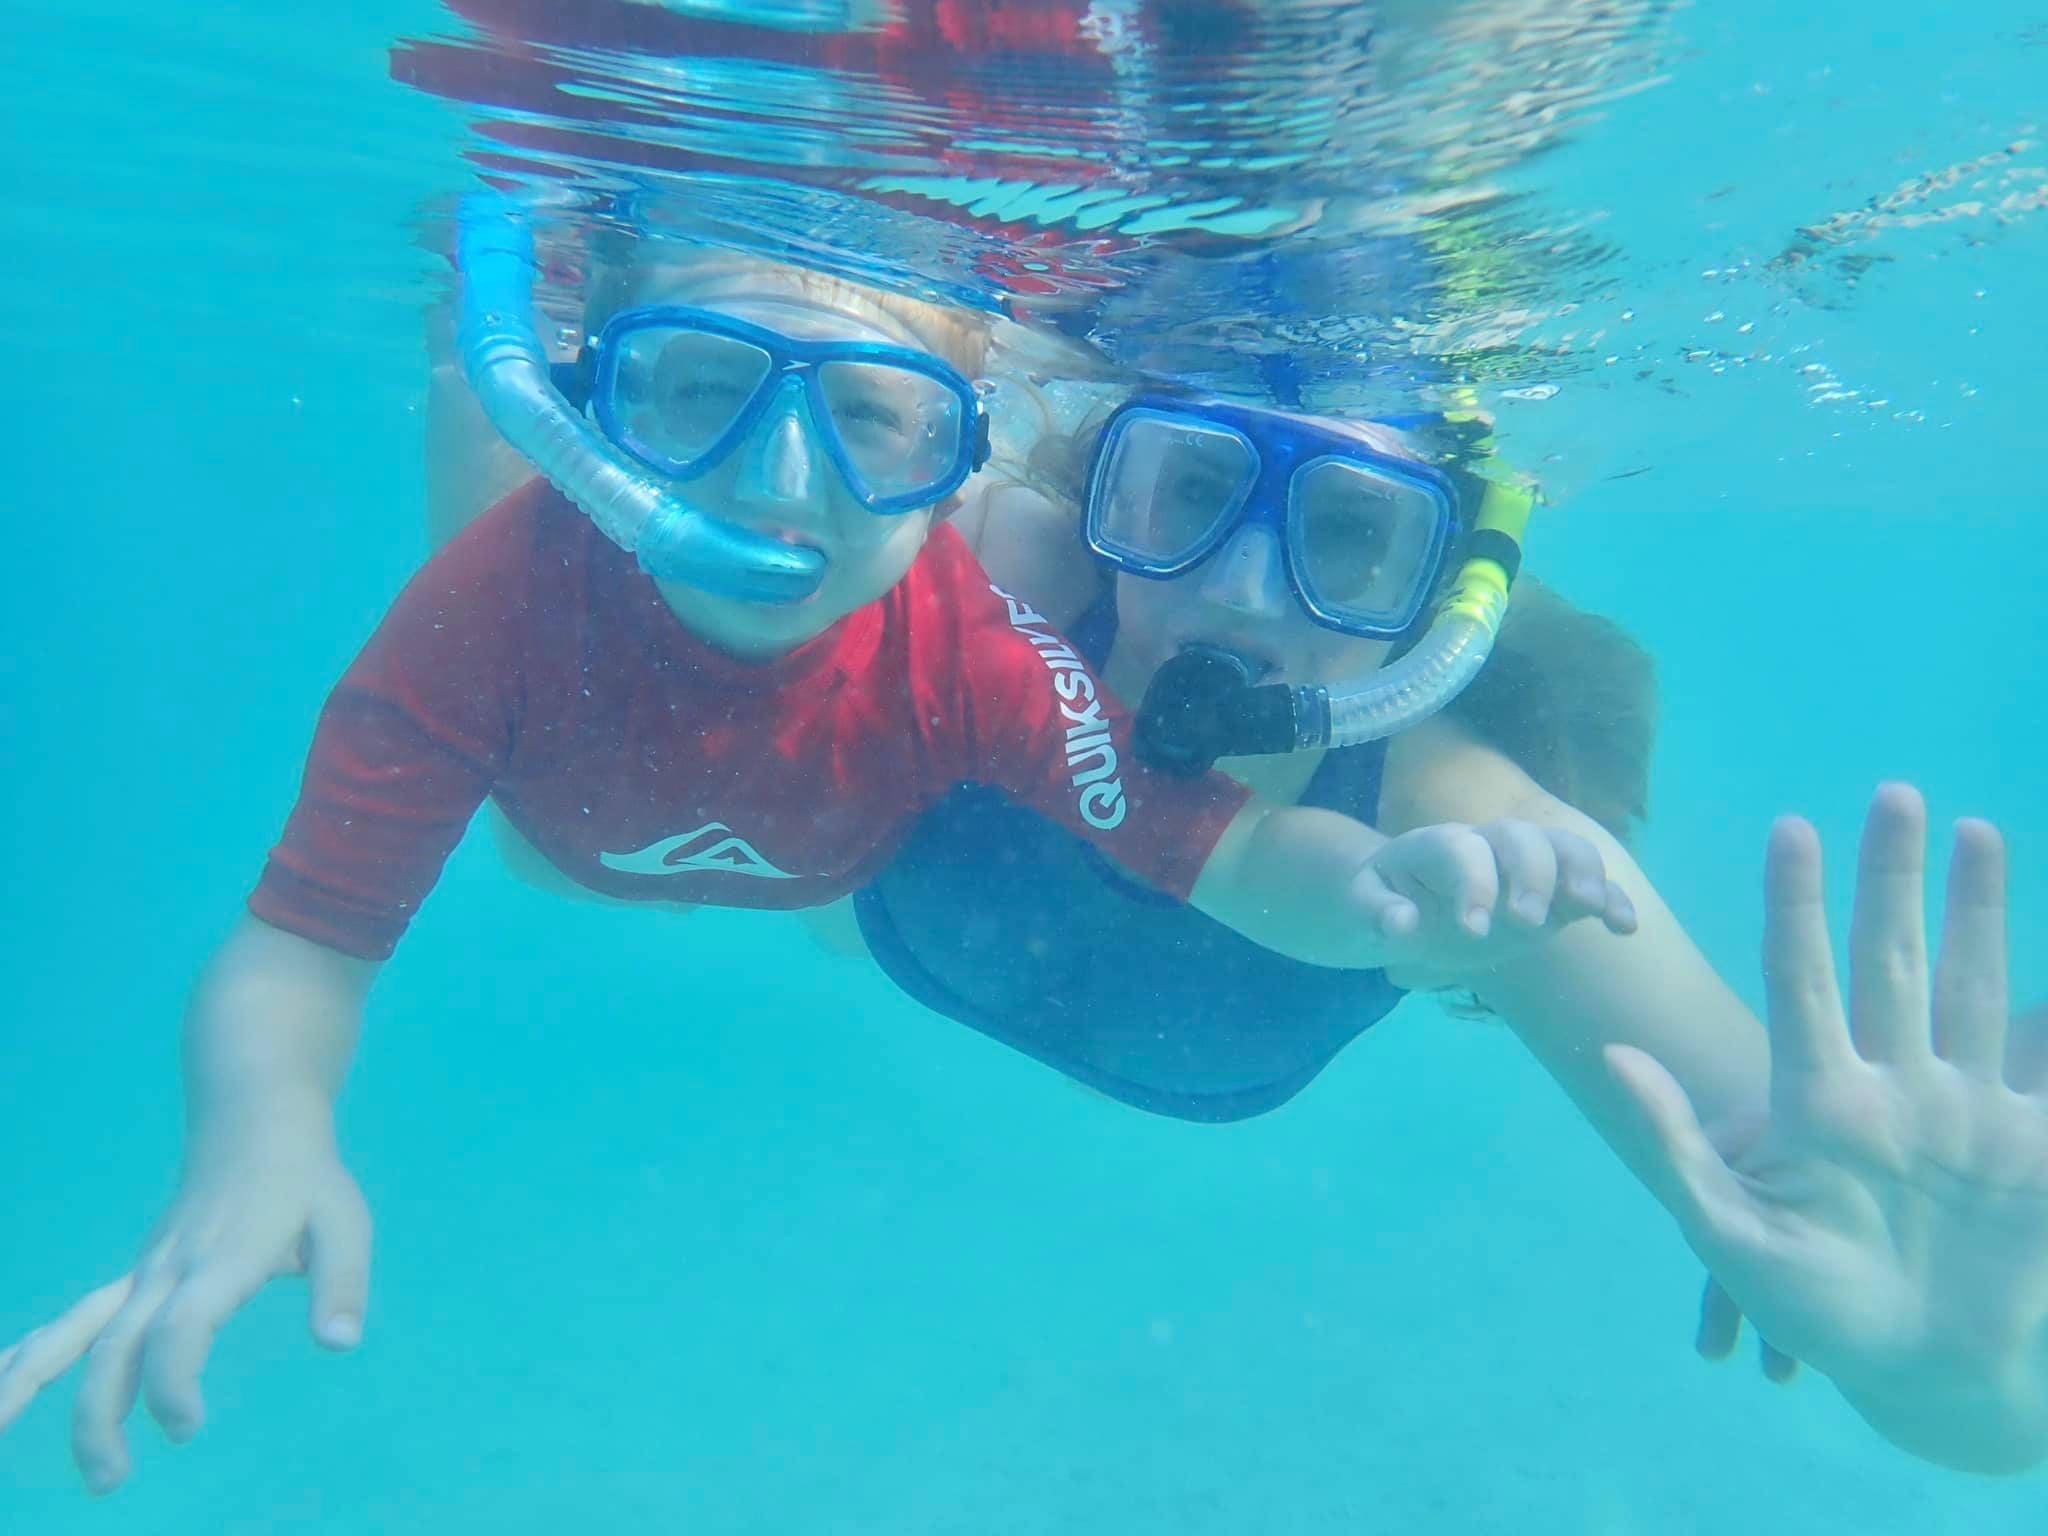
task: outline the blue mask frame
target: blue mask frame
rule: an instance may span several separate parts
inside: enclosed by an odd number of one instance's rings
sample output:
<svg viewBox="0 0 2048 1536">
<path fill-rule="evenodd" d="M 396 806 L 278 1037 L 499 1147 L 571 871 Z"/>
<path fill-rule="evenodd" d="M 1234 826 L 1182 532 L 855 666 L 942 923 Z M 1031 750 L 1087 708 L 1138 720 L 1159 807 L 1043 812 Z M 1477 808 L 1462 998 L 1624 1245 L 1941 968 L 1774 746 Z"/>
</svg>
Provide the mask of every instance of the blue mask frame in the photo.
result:
<svg viewBox="0 0 2048 1536">
<path fill-rule="evenodd" d="M 849 492 L 871 513 L 889 516 L 932 505 L 953 493 L 989 454 L 989 421 L 971 382 L 939 358 L 912 348 L 867 341 L 801 340 L 709 309 L 670 305 L 634 307 L 612 315 L 575 367 L 600 428 L 612 442 L 647 468 L 678 481 L 689 481 L 713 469 L 735 450 L 777 399 L 791 374 L 802 379 L 811 426 Z M 686 461 L 654 451 L 630 430 L 615 407 L 621 342 L 637 330 L 685 327 L 751 344 L 769 356 L 772 365 L 725 432 L 705 451 Z M 878 494 L 857 472 L 834 427 L 818 369 L 832 362 L 883 364 L 921 374 L 947 390 L 960 405 L 962 426 L 961 440 L 946 470 L 928 484 L 889 496 Z"/>
<path fill-rule="evenodd" d="M 1194 570 L 1219 551 L 1240 528 L 1248 525 L 1270 527 L 1280 543 L 1289 584 L 1303 610 L 1319 625 L 1358 638 L 1394 640 L 1414 626 L 1435 587 L 1458 530 L 1456 491 L 1450 478 L 1429 464 L 1379 452 L 1355 438 L 1300 419 L 1255 408 L 1168 395 L 1142 395 L 1124 402 L 1108 419 L 1094 449 L 1087 483 L 1082 532 L 1092 554 L 1117 570 L 1152 580 L 1174 580 Z M 1436 526 L 1403 605 L 1396 609 L 1365 616 L 1322 601 L 1305 575 L 1292 487 L 1297 474 L 1325 461 L 1341 461 L 1399 481 L 1426 495 L 1437 508 Z M 1110 539 L 1103 530 L 1104 477 L 1119 435 L 1138 419 L 1194 422 L 1237 438 L 1248 450 L 1253 468 L 1199 541 L 1171 560 L 1160 560 Z"/>
</svg>

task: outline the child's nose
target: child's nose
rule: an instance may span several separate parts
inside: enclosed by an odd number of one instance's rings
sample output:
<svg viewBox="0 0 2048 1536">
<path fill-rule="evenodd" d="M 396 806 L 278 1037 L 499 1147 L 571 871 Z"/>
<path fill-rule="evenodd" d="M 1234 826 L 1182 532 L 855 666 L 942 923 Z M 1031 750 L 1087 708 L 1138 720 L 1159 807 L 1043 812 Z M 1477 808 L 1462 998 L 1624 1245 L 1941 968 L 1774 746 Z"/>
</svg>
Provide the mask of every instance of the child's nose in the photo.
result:
<svg viewBox="0 0 2048 1536">
<path fill-rule="evenodd" d="M 1200 595 L 1210 604 L 1255 618 L 1277 617 L 1285 612 L 1288 595 L 1282 564 L 1282 551 L 1275 531 L 1262 525 L 1250 524 L 1240 527 L 1202 569 Z"/>
<path fill-rule="evenodd" d="M 809 501 L 817 484 L 816 448 L 800 381 L 794 377 L 787 379 L 760 420 L 755 424 L 742 451 L 736 489 L 741 496 L 761 502 L 798 503 Z"/>
</svg>

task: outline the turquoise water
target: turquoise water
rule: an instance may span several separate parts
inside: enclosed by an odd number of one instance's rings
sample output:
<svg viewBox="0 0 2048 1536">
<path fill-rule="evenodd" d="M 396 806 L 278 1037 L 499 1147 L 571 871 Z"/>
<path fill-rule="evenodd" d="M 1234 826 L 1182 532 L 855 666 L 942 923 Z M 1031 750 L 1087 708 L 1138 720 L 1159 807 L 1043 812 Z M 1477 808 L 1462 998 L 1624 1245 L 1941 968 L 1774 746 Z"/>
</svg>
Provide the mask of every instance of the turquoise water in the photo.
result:
<svg viewBox="0 0 2048 1536">
<path fill-rule="evenodd" d="M 0 1531 L 946 1531 L 2036 1532 L 2048 1500 L 2040 1479 L 1986 1484 L 1919 1467 L 1877 1442 L 1819 1380 L 1771 1390 L 1746 1365 L 1702 1366 L 1688 1347 L 1698 1268 L 1673 1231 L 1505 1036 L 1410 1005 L 1278 1114 L 1220 1130 L 1153 1120 L 1076 1093 L 1038 1068 L 907 1004 L 864 965 L 821 957 L 784 920 L 715 911 L 678 922 L 567 905 L 505 881 L 482 840 L 465 847 L 380 989 L 344 1109 L 345 1150 L 380 1223 L 369 1343 L 351 1360 L 315 1356 L 295 1288 L 273 1287 L 220 1340 L 202 1439 L 174 1453 L 140 1420 L 135 1483 L 104 1505 L 76 1491 L 61 1392 L 0 1441 Z M 387 79 L 391 43 L 453 29 L 436 6 L 382 0 L 313 22 L 107 4 L 32 6 L 4 69 L 16 186 L 5 211 L 14 548 L 0 687 L 13 1015 L 0 1106 L 0 1337 L 13 1337 L 124 1265 L 176 1177 L 176 1022 L 193 970 L 232 917 L 288 804 L 318 700 L 421 554 L 422 305 L 434 294 L 433 211 L 465 186 L 466 115 Z M 1794 18 L 1754 3 L 1676 12 L 1645 80 L 1513 174 L 1524 228 L 1550 210 L 1611 253 L 1549 286 L 1526 334 L 1500 412 L 1508 448 L 1570 491 L 1537 531 L 1533 563 L 1575 599 L 1621 618 L 1657 655 L 1667 699 L 1644 864 L 1716 966 L 1753 1002 L 1762 836 L 1780 810 L 1813 816 L 1841 867 L 1878 778 L 1919 782 L 1935 816 L 1992 815 L 2012 840 L 2016 995 L 2048 997 L 2039 752 L 2041 492 L 2031 475 L 2048 212 L 2027 212 L 2048 156 L 2031 146 L 1908 209 L 1988 207 L 1917 227 L 1891 222 L 1794 270 L 1769 265 L 1810 225 L 2035 135 L 2048 17 L 2021 3 L 1950 19 L 1827 3 Z"/>
</svg>

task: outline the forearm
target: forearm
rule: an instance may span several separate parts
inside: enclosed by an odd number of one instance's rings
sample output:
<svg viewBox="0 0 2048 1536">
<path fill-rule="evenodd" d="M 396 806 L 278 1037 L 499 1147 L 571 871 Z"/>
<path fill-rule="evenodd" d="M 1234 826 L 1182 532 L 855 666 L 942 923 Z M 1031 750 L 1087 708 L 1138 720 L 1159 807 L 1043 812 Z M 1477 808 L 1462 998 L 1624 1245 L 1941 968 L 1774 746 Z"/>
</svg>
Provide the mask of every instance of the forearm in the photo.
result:
<svg viewBox="0 0 2048 1536">
<path fill-rule="evenodd" d="M 1767 1108 L 1769 1085 L 1767 1047 L 1761 1026 L 1678 931 L 1660 932 L 1669 914 L 1646 914 L 1642 885 L 1627 885 L 1645 922 L 1636 935 L 1622 939 L 1586 923 L 1556 936 L 1536 954 L 1469 983 L 1480 999 L 1497 1012 L 1603 1139 L 1639 1174 L 1655 1151 L 1641 1140 L 1640 1116 L 1605 1064 L 1604 1048 L 1611 1043 L 1635 1046 L 1660 1062 L 1684 1088 L 1704 1126 L 1718 1144 L 1733 1145 L 1748 1135 Z"/>
<path fill-rule="evenodd" d="M 1630 1105 L 1606 1068 L 1602 1049 L 1611 1042 L 1637 1046 L 1664 1064 L 1690 1096 L 1703 1123 L 1738 1133 L 1766 1109 L 1769 1055 L 1762 1026 L 1706 962 L 1625 849 L 1593 819 L 1546 793 L 1515 764 L 1449 722 L 1433 721 L 1394 744 L 1379 824 L 1389 835 L 1443 820 L 1478 824 L 1510 818 L 1569 831 L 1593 844 L 1610 879 L 1626 891 L 1637 913 L 1636 932 L 1620 936 L 1593 922 L 1577 922 L 1479 973 L 1420 977 L 1423 984 L 1467 988 L 1503 1018 L 1594 1127 L 1640 1173 L 1643 1164 Z"/>
<path fill-rule="evenodd" d="M 1310 807 L 1275 807 L 1255 799 L 1244 808 L 1219 840 L 1190 897 L 1190 905 L 1262 946 L 1305 963 L 1344 968 L 1373 968 L 1386 963 L 1385 937 L 1353 894 L 1359 875 L 1387 839 L 1348 817 Z"/>
<path fill-rule="evenodd" d="M 1499 1014 L 1605 1141 L 1639 1173 L 1650 1150 L 1639 1139 L 1640 1117 L 1604 1062 L 1604 1047 L 1618 1043 L 1636 1047 L 1660 1061 L 1686 1091 L 1704 1128 L 1718 1140 L 1744 1136 L 1768 1109 L 1769 1051 L 1762 1025 L 1705 960 L 1627 852 L 1591 820 L 1545 796 L 1542 803 L 1523 804 L 1513 814 L 1570 829 L 1596 843 L 1610 878 L 1626 890 L 1637 912 L 1638 930 L 1624 937 L 1591 922 L 1577 923 L 1483 974 L 1453 978 Z"/>
<path fill-rule="evenodd" d="M 210 962 L 195 991 L 185 1021 L 183 1058 L 188 1130 L 195 1151 L 203 1151 L 211 1138 L 280 1117 L 330 1115 L 355 1049 L 365 998 L 378 967 L 343 955 L 245 916 Z"/>
</svg>

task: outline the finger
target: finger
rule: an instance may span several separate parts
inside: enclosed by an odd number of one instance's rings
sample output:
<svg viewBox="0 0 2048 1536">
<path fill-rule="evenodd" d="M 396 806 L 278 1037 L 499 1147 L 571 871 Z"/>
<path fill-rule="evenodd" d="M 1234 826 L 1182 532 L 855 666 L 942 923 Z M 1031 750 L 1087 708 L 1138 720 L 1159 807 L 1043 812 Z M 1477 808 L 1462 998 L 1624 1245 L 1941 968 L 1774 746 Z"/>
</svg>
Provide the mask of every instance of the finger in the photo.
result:
<svg viewBox="0 0 2048 1536">
<path fill-rule="evenodd" d="M 1906 785 L 1886 784 L 1874 795 L 1862 837 L 1850 938 L 1850 1016 L 1856 1049 L 1868 1062 L 1893 1063 L 1924 1055 L 1932 1049 L 1927 1023 L 1930 1008 L 1924 908 L 1925 850 L 1925 805 L 1918 793 Z"/>
<path fill-rule="evenodd" d="M 1709 1277 L 1703 1290 L 1695 1346 L 1697 1353 L 1709 1360 L 1725 1360 L 1733 1353 L 1739 1338 L 1742 1320 L 1742 1312 L 1719 1282 Z"/>
<path fill-rule="evenodd" d="M 352 1182 L 347 1182 L 316 1211 L 310 1234 L 309 1273 L 311 1293 L 311 1324 L 316 1340 L 326 1347 L 338 1350 L 352 1349 L 360 1342 L 368 1300 L 372 1227 L 366 1203 Z"/>
<path fill-rule="evenodd" d="M 1551 920 L 1558 891 L 1558 863 L 1550 841 L 1541 829 L 1521 820 L 1489 823 L 1475 829 L 1492 851 L 1500 894 L 1499 901 L 1512 922 L 1529 929 L 1541 928 Z M 1575 914 L 1560 914 L 1560 921 L 1569 921 Z"/>
<path fill-rule="evenodd" d="M 1473 935 L 1483 937 L 1490 931 L 1493 911 L 1499 899 L 1500 884 L 1494 851 L 1485 840 L 1466 828 L 1444 827 L 1400 838 L 1399 857 L 1390 861 L 1389 880 L 1421 905 L 1430 907 Z"/>
<path fill-rule="evenodd" d="M 230 1315 L 248 1302 L 274 1274 L 270 1256 L 252 1251 L 211 1262 L 189 1272 L 154 1315 L 145 1337 L 141 1365 L 141 1391 L 146 1408 L 172 1441 L 182 1443 L 197 1433 L 205 1418 L 200 1380 L 219 1330 Z"/>
<path fill-rule="evenodd" d="M 1611 932 L 1620 935 L 1628 935 L 1637 932 L 1639 920 L 1631 898 L 1622 886 L 1612 881 L 1604 881 L 1605 900 L 1600 914 L 1604 924 Z"/>
<path fill-rule="evenodd" d="M 1766 1340 L 1759 1338 L 1759 1362 L 1764 1375 L 1771 1382 L 1782 1385 L 1791 1382 L 1799 1372 L 1799 1363 L 1794 1357 L 1777 1349 Z"/>
<path fill-rule="evenodd" d="M 1949 873 L 1941 946 L 1933 983 L 1934 1051 L 1962 1071 L 1986 1081 L 1997 1081 L 2003 1068 L 2008 1011 L 2006 917 L 2006 865 L 2003 842 L 1995 828 L 1982 820 L 1966 819 L 1957 824 Z"/>
<path fill-rule="evenodd" d="M 1566 907 L 1575 915 L 1604 915 L 1607 902 L 1608 885 L 1600 852 L 1591 841 L 1574 833 L 1555 828 L 1549 832 L 1548 839 L 1557 868 L 1557 892 L 1553 905 Z"/>
<path fill-rule="evenodd" d="M 74 1459 L 93 1493 L 106 1493 L 126 1478 L 131 1467 L 122 1425 L 134 1404 L 139 1385 L 140 1359 L 148 1324 L 175 1287 L 180 1273 L 171 1261 L 162 1258 L 146 1263 L 138 1273 L 133 1290 L 93 1343 L 87 1355 L 80 1389 L 74 1404 L 72 1438 Z"/>
<path fill-rule="evenodd" d="M 1620 886 L 1607 878 L 1602 855 L 1593 841 L 1568 831 L 1553 830 L 1549 837 L 1558 865 L 1558 895 L 1553 904 L 1553 920 L 1558 918 L 1557 906 L 1569 900 L 1572 915 L 1597 916 L 1613 933 L 1624 934 L 1635 932 L 1638 918 L 1631 900 Z"/>
<path fill-rule="evenodd" d="M 1767 846 L 1763 966 L 1774 1082 L 1795 1075 L 1829 1071 L 1845 1065 L 1853 1055 L 1841 1006 L 1822 896 L 1821 849 L 1814 828 L 1798 818 L 1784 817 L 1773 826 Z"/>
<path fill-rule="evenodd" d="M 30 1334 L 0 1357 L 0 1433 L 4 1431 L 43 1389 L 61 1377 L 77 1363 L 125 1302 L 134 1287 L 132 1274 L 95 1290 L 54 1321 Z"/>
<path fill-rule="evenodd" d="M 1421 921 L 1417 906 L 1410 898 L 1394 889 L 1378 870 L 1368 864 L 1355 876 L 1351 888 L 1351 900 L 1365 914 L 1380 933 L 1390 938 L 1405 938 L 1415 933 Z"/>
<path fill-rule="evenodd" d="M 1655 1156 L 1647 1160 L 1646 1176 L 1661 1202 L 1671 1211 L 1697 1252 L 1711 1263 L 1726 1246 L 1736 1217 L 1749 1206 L 1741 1185 L 1705 1135 L 1685 1091 L 1656 1059 L 1633 1047 L 1611 1043 L 1603 1049 L 1606 1063 L 1639 1117 Z"/>
<path fill-rule="evenodd" d="M 2004 1074 L 2007 1085 L 2018 1093 L 2032 1095 L 2048 1092 L 2048 1006 L 2016 1013 L 2008 1027 Z"/>
</svg>

